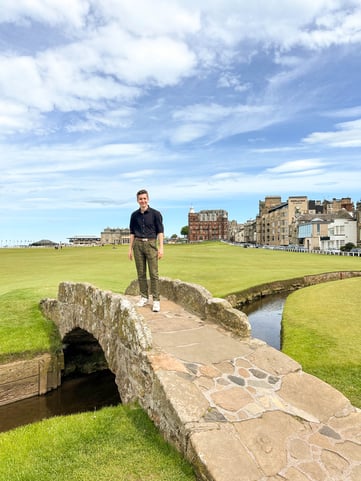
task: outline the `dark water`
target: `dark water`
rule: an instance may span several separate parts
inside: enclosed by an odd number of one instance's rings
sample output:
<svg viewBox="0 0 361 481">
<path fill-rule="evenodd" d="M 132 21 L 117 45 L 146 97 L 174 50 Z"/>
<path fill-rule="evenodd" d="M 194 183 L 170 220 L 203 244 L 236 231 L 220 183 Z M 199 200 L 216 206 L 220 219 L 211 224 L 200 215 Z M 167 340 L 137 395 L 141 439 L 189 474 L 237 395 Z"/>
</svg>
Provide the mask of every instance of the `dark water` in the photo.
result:
<svg viewBox="0 0 361 481">
<path fill-rule="evenodd" d="M 121 402 L 117 387 L 115 383 L 114 376 L 109 370 L 105 370 L 88 375 L 84 375 L 73 379 L 65 379 L 60 387 L 42 396 L 38 396 L 30 398 L 0 407 L 0 432 L 4 432 L 19 426 L 32 423 L 47 418 L 59 415 L 64 415 L 96 410 L 106 406 L 116 405 Z"/>
<path fill-rule="evenodd" d="M 287 293 L 269 296 L 256 301 L 241 309 L 247 314 L 252 330 L 252 337 L 258 338 L 279 350 L 281 349 L 281 323 L 284 304 L 288 295 Z"/>
</svg>

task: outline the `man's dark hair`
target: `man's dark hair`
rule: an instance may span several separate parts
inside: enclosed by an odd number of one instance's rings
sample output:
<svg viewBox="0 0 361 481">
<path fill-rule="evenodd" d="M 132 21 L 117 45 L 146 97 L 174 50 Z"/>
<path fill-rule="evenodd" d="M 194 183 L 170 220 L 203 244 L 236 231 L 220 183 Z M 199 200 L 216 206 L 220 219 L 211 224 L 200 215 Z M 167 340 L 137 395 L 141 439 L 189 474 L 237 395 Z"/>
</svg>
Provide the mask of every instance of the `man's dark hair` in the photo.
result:
<svg viewBox="0 0 361 481">
<path fill-rule="evenodd" d="M 142 189 L 138 191 L 136 195 L 138 197 L 140 195 L 146 194 L 149 198 L 149 196 L 148 191 L 146 189 Z"/>
</svg>

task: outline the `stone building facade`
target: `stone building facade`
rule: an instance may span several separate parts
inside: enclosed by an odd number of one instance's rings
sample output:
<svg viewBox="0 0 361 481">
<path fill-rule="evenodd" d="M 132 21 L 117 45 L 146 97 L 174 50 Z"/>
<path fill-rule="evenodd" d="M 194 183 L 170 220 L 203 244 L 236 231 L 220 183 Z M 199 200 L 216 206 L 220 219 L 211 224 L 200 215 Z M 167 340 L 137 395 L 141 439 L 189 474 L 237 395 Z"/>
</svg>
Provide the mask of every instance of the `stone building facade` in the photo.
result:
<svg viewBox="0 0 361 481">
<path fill-rule="evenodd" d="M 188 215 L 188 242 L 194 242 L 212 240 L 229 240 L 229 231 L 228 212 L 224 210 L 203 210 L 199 212 L 195 212 L 193 208 L 191 208 Z"/>
<path fill-rule="evenodd" d="M 283 203 L 280 196 L 269 196 L 259 203 L 259 213 L 256 219 L 256 243 L 261 245 L 278 246 L 303 245 L 309 249 L 323 249 L 327 244 L 327 248 L 339 248 L 349 242 L 356 244 L 360 242 L 360 221 L 360 216 L 351 199 L 347 198 L 320 201 L 310 200 L 305 196 L 291 196 Z"/>
<path fill-rule="evenodd" d="M 356 204 L 356 210 L 350 197 L 328 200 L 309 200 L 307 196 L 290 196 L 283 202 L 281 196 L 266 196 L 264 200 L 259 201 L 259 212 L 255 219 L 248 220 L 244 223 L 238 223 L 234 220 L 228 222 L 228 213 L 224 210 L 203 210 L 196 213 L 192 207 L 188 215 L 188 241 L 193 242 L 209 240 L 225 240 L 238 243 L 259 245 L 280 246 L 301 245 L 308 249 L 338 249 L 349 242 L 361 246 L 361 201 Z"/>
<path fill-rule="evenodd" d="M 75 235 L 75 236 L 68 238 L 70 244 L 74 245 L 75 246 L 90 246 L 99 245 L 101 240 L 99 236 L 95 235 Z"/>
<path fill-rule="evenodd" d="M 130 240 L 130 232 L 129 228 L 114 228 L 106 227 L 101 233 L 101 244 L 105 245 L 108 244 L 116 245 L 123 244 L 129 244 Z"/>
<path fill-rule="evenodd" d="M 266 197 L 264 201 L 260 201 L 259 206 L 259 213 L 256 219 L 256 227 L 257 231 L 256 238 L 257 244 L 274 246 L 285 245 L 296 243 L 295 234 L 291 227 L 295 222 L 299 216 L 308 212 L 308 200 L 306 196 L 290 196 L 286 202 L 281 202 L 281 197 Z"/>
</svg>

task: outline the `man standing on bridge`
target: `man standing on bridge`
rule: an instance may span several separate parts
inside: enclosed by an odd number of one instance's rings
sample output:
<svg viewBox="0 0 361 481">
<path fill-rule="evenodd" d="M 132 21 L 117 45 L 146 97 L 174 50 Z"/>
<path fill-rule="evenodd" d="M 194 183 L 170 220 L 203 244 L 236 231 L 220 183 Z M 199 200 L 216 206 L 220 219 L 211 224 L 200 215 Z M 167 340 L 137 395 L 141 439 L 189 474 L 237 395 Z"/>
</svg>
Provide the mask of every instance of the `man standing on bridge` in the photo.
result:
<svg viewBox="0 0 361 481">
<path fill-rule="evenodd" d="M 131 214 L 130 223 L 130 241 L 128 257 L 131 261 L 134 255 L 141 298 L 136 306 L 143 307 L 148 304 L 149 298 L 147 276 L 147 265 L 149 270 L 150 285 L 153 302 L 152 310 L 155 312 L 160 312 L 159 278 L 158 271 L 158 262 L 163 256 L 164 227 L 161 213 L 149 206 L 149 196 L 147 190 L 143 189 L 137 192 L 137 201 L 140 207 Z"/>
</svg>

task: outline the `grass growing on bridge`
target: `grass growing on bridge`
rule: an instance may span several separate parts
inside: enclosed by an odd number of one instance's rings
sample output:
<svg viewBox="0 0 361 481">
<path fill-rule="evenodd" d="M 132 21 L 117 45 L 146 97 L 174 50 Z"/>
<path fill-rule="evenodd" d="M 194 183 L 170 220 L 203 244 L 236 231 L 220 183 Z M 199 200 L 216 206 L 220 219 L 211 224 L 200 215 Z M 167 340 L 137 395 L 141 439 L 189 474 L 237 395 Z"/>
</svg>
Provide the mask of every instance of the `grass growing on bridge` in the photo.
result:
<svg viewBox="0 0 361 481">
<path fill-rule="evenodd" d="M 0 479 L 6 481 L 140 481 L 196 481 L 192 468 L 175 450 L 164 441 L 142 409 L 129 406 L 118 407 L 105 408 L 97 412 L 91 412 L 50 419 L 11 431 L 0 435 Z"/>
</svg>

